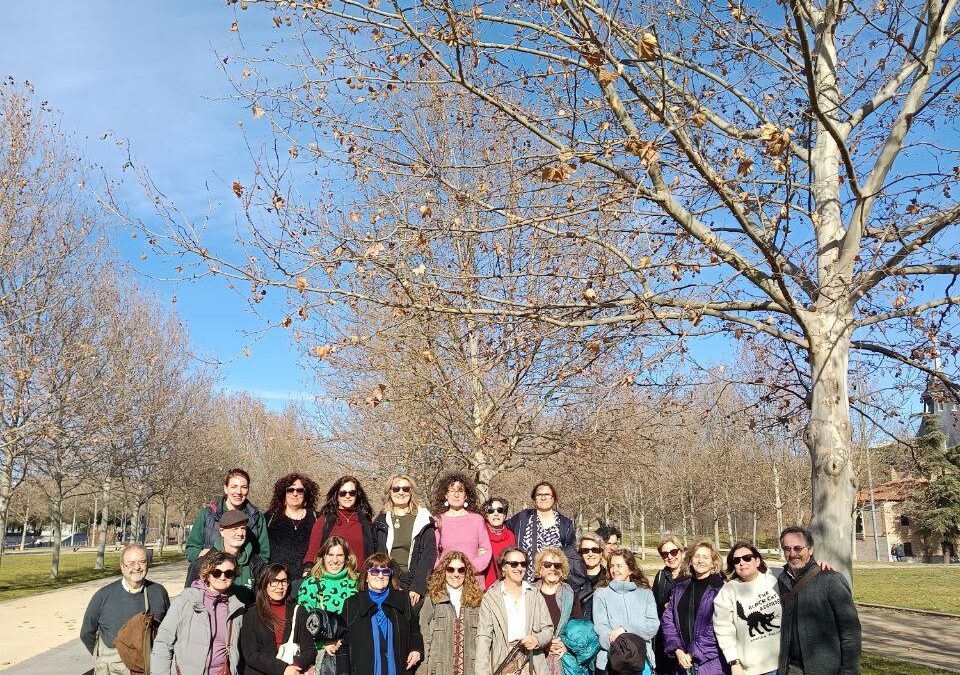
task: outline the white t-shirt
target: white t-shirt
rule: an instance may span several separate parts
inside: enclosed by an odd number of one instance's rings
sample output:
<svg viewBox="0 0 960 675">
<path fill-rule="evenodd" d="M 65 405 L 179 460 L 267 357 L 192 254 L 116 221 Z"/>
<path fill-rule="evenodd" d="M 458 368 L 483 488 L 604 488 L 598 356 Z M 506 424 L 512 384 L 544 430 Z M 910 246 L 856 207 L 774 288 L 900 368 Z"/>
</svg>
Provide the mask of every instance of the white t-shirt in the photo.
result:
<svg viewBox="0 0 960 675">
<path fill-rule="evenodd" d="M 522 585 L 519 599 L 516 599 L 507 593 L 505 586 L 501 586 L 503 597 L 503 601 L 506 609 L 507 639 L 508 643 L 525 638 L 526 622 L 526 615 L 525 604 L 527 591 L 530 587 L 527 582 L 522 582 Z"/>
<path fill-rule="evenodd" d="M 725 660 L 739 659 L 747 675 L 757 675 L 775 670 L 778 666 L 780 647 L 780 629 L 782 621 L 781 601 L 776 589 L 777 579 L 772 573 L 760 573 L 752 582 L 728 581 L 719 592 L 714 602 L 714 629 Z"/>
<path fill-rule="evenodd" d="M 450 602 L 454 609 L 457 617 L 459 617 L 461 612 L 462 597 L 463 587 L 456 588 L 446 585 L 446 588 Z"/>
</svg>

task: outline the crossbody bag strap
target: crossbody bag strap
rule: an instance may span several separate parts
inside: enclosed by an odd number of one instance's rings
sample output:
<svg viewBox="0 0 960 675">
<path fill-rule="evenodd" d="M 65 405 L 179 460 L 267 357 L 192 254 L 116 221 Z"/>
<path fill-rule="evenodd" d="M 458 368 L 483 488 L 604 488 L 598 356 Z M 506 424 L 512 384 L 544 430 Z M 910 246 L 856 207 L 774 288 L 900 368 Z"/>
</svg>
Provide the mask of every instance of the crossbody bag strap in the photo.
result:
<svg viewBox="0 0 960 675">
<path fill-rule="evenodd" d="M 788 594 L 783 600 L 783 607 L 786 608 L 790 607 L 801 590 L 812 581 L 815 576 L 821 572 L 821 568 L 815 564 L 794 586 Z"/>
<path fill-rule="evenodd" d="M 296 624 L 297 612 L 299 608 L 299 603 L 295 607 L 291 620 L 290 634 L 286 644 L 296 644 L 296 637 L 295 633 L 296 629 Z"/>
</svg>

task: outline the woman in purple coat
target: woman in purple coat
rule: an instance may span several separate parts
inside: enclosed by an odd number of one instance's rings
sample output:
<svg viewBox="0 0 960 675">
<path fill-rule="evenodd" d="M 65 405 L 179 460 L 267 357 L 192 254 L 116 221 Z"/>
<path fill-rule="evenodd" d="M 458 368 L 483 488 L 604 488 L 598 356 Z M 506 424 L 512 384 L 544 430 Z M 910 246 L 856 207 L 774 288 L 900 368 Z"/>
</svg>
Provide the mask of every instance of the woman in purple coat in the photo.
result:
<svg viewBox="0 0 960 675">
<path fill-rule="evenodd" d="M 730 668 L 719 647 L 713 627 L 714 601 L 724 582 L 722 574 L 723 560 L 711 542 L 704 539 L 687 549 L 681 570 L 680 579 L 673 590 L 662 619 L 662 629 L 666 654 L 676 659 L 675 673 L 682 674 L 694 667 L 697 675 L 722 675 L 730 673 Z"/>
</svg>

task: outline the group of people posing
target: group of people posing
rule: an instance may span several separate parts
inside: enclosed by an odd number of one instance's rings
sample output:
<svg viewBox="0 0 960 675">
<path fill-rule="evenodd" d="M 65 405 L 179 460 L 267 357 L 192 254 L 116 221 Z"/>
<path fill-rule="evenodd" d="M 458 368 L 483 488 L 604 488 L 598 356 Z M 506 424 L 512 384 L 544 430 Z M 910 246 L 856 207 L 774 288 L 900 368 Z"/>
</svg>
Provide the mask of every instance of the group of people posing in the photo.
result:
<svg viewBox="0 0 960 675">
<path fill-rule="evenodd" d="M 278 479 L 269 508 L 263 514 L 246 499 L 251 479 L 236 468 L 226 475 L 223 498 L 202 508 L 189 534 L 187 587 L 164 609 L 149 661 L 153 675 L 293 675 L 312 672 L 316 675 L 518 675 L 661 674 L 733 675 L 858 673 L 860 656 L 860 625 L 848 585 L 842 576 L 814 560 L 812 535 L 801 528 L 788 528 L 780 535 L 787 568 L 776 577 L 752 543 L 736 542 L 724 559 L 709 540 L 685 548 L 677 537 L 665 537 L 657 547 L 665 565 L 650 583 L 633 552 L 621 545 L 619 531 L 609 526 L 578 537 L 572 520 L 560 513 L 558 491 L 546 480 L 531 490 L 532 506 L 511 515 L 508 500 L 494 496 L 478 505 L 475 485 L 468 475 L 452 471 L 437 482 L 428 508 L 412 478 L 402 473 L 385 483 L 382 509 L 376 516 L 358 478 L 343 476 L 322 497 L 314 480 L 297 472 Z M 96 595 L 84 621 L 84 641 L 99 661 L 118 662 L 112 642 L 121 616 L 97 627 Z M 139 590 L 157 591 L 144 577 L 128 574 L 125 553 L 121 598 L 134 613 L 144 605 L 127 597 Z M 144 592 L 156 610 L 165 602 Z"/>
</svg>

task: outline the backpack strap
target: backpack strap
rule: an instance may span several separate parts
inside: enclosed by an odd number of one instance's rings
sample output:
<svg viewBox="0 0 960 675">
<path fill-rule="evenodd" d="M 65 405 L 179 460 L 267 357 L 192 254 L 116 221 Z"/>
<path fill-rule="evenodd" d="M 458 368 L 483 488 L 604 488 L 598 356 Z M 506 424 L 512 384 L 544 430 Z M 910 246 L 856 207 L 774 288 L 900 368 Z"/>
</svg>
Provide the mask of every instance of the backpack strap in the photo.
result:
<svg viewBox="0 0 960 675">
<path fill-rule="evenodd" d="M 815 576 L 821 572 L 821 568 L 817 565 L 814 565 L 793 587 L 786 597 L 783 599 L 782 604 L 785 609 L 791 606 L 794 601 L 801 590 L 812 581 Z"/>
</svg>

